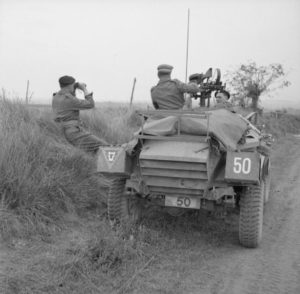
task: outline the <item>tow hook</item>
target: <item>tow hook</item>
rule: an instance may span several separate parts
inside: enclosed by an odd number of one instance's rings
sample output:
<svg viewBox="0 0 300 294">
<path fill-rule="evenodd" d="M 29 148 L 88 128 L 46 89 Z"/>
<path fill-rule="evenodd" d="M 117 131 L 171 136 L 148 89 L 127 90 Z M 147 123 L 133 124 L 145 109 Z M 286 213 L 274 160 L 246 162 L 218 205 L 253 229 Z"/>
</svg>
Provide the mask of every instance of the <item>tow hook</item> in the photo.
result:
<svg viewBox="0 0 300 294">
<path fill-rule="evenodd" d="M 236 200 L 234 195 L 225 195 L 222 200 L 226 207 L 234 208 L 235 206 Z"/>
</svg>

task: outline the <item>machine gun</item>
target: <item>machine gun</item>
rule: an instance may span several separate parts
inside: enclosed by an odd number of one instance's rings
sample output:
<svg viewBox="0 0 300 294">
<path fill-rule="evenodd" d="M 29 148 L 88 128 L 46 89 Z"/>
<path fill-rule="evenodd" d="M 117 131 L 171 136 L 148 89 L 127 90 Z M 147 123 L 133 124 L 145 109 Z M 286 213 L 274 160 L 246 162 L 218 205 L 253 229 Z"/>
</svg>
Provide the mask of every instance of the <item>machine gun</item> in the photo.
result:
<svg viewBox="0 0 300 294">
<path fill-rule="evenodd" d="M 197 99 L 200 98 L 200 107 L 205 107 L 206 105 L 206 100 L 208 101 L 207 103 L 207 107 L 209 107 L 210 105 L 211 92 L 216 91 L 225 90 L 226 85 L 222 83 L 221 78 L 221 73 L 220 69 L 216 68 L 213 78 L 213 72 L 212 68 L 209 68 L 204 75 L 203 73 L 200 74 L 192 74 L 189 78 L 190 82 L 196 82 L 199 86 L 199 92 L 201 93 L 193 95 L 193 98 Z"/>
</svg>

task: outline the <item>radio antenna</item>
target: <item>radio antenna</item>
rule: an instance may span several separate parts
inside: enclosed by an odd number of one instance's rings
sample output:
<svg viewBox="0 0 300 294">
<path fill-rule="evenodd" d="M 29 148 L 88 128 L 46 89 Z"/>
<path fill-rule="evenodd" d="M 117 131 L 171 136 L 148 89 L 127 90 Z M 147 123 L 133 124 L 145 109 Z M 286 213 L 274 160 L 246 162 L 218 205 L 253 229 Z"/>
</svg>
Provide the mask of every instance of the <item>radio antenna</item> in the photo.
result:
<svg viewBox="0 0 300 294">
<path fill-rule="evenodd" d="M 185 83 L 187 83 L 187 79 L 188 67 L 188 61 L 189 45 L 189 30 L 190 14 L 190 10 L 188 7 L 188 15 L 187 30 L 187 38 L 186 53 L 186 66 L 185 79 Z"/>
</svg>

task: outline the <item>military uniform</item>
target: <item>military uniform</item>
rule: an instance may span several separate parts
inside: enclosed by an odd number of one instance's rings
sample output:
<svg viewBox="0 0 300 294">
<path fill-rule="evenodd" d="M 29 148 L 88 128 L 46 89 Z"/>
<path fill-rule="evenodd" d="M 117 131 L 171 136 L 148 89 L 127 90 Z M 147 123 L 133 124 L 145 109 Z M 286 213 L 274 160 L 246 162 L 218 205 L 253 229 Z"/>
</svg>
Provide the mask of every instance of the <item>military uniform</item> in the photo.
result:
<svg viewBox="0 0 300 294">
<path fill-rule="evenodd" d="M 184 93 L 190 93 L 195 94 L 200 91 L 198 87 L 195 83 L 186 84 L 176 79 L 171 79 L 170 75 L 173 67 L 169 65 L 159 65 L 158 68 L 158 74 L 162 74 L 159 81 L 157 85 L 151 88 L 151 96 L 153 104 L 156 109 L 168 109 L 173 110 L 180 109 L 185 105 Z"/>
<path fill-rule="evenodd" d="M 219 109 L 224 108 L 230 110 L 232 110 L 233 106 L 232 103 L 231 103 L 227 101 L 223 101 L 221 102 L 220 102 L 214 105 L 213 108 L 215 109 Z"/>
<path fill-rule="evenodd" d="M 108 145 L 105 141 L 91 134 L 85 130 L 82 126 L 79 116 L 79 111 L 82 110 L 94 108 L 95 103 L 94 102 L 92 93 L 86 96 L 85 95 L 85 100 L 79 99 L 62 88 L 59 92 L 53 95 L 52 103 L 52 107 L 54 112 L 55 117 L 55 121 L 61 124 L 64 134 L 66 138 L 71 144 L 80 148 L 88 152 L 96 152 L 101 145 Z"/>
</svg>

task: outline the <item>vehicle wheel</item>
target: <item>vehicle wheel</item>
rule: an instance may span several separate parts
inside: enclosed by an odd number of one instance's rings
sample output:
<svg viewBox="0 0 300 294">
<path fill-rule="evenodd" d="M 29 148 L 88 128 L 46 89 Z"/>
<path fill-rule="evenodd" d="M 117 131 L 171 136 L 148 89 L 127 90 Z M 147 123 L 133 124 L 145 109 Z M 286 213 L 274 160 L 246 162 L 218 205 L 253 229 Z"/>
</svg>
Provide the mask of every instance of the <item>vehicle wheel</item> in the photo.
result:
<svg viewBox="0 0 300 294">
<path fill-rule="evenodd" d="M 110 221 L 120 223 L 125 220 L 130 219 L 133 221 L 137 221 L 140 219 L 142 212 L 142 208 L 141 201 L 136 197 L 134 195 L 130 196 L 126 195 L 124 190 L 125 188 L 126 178 L 113 178 L 110 183 L 108 193 L 108 216 Z"/>
<path fill-rule="evenodd" d="M 264 203 L 267 203 L 269 200 L 270 189 L 271 183 L 271 175 L 269 174 L 265 177 L 264 182 Z"/>
<path fill-rule="evenodd" d="M 107 202 L 108 212 L 108 217 L 110 221 L 115 222 L 120 222 L 122 219 L 122 212 L 124 204 L 121 203 L 125 201 L 123 200 L 125 197 L 124 192 L 126 179 L 124 178 L 112 178 L 110 182 L 108 192 L 108 198 Z"/>
<path fill-rule="evenodd" d="M 243 192 L 240 199 L 240 206 L 239 229 L 239 238 L 241 245 L 251 248 L 256 248 L 259 244 L 261 240 L 262 236 L 263 216 L 264 189 L 263 180 L 260 185 L 246 187 Z"/>
</svg>

